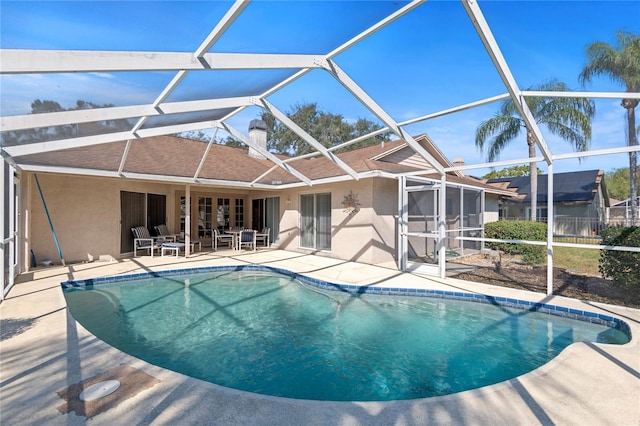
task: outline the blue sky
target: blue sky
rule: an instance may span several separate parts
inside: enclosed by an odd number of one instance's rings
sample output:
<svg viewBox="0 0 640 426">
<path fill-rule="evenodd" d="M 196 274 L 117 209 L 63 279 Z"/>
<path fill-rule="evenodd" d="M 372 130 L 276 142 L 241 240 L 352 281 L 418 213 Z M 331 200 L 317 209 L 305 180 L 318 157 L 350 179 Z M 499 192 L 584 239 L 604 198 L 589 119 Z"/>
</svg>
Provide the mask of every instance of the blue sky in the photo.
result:
<svg viewBox="0 0 640 426">
<path fill-rule="evenodd" d="M 459 1 L 434 1 L 432 0 L 334 58 L 338 64 L 398 122 L 507 92 Z M 0 6 L 0 43 L 2 48 L 194 51 L 229 7 L 229 2 L 121 1 L 96 2 L 88 1 L 1 1 Z M 585 63 L 584 47 L 597 40 L 615 44 L 615 32 L 620 29 L 640 34 L 640 1 L 479 1 L 479 5 L 519 86 L 524 89 L 551 79 L 563 80 L 571 89 L 582 90 L 577 78 Z M 221 52 L 326 53 L 398 7 L 398 2 L 355 2 L 259 1 L 253 3 L 211 50 Z M 0 76 L 2 115 L 27 114 L 34 99 L 50 99 L 70 108 L 78 98 L 100 104 L 132 105 L 152 102 L 174 74 L 161 72 L 138 75 L 131 73 Z M 366 118 L 377 121 L 373 115 L 326 73 L 317 69 L 269 98 L 270 102 L 286 112 L 296 103 L 317 102 L 322 110 L 343 115 L 346 119 Z M 407 127 L 411 134 L 428 133 L 448 158 L 463 157 L 468 164 L 485 162 L 485 156 L 473 145 L 476 126 L 494 114 L 500 105 L 496 103 Z M 281 71 L 258 71 L 209 74 L 193 72 L 169 100 L 240 95 L 239 90 L 260 91 L 287 75 Z M 597 115 L 593 122 L 592 149 L 626 146 L 625 113 L 618 100 L 596 100 Z M 622 154 L 556 162 L 555 171 L 604 168 L 628 167 L 628 156 Z M 502 153 L 500 160 L 527 157 L 524 134 Z M 249 121 L 259 115 L 258 109 L 248 109 L 231 120 L 232 125 L 245 132 Z M 623 91 L 623 87 L 600 77 L 585 89 L 597 91 Z M 542 130 L 554 154 L 572 151 L 569 145 Z M 485 169 L 469 173 L 483 174 Z"/>
</svg>

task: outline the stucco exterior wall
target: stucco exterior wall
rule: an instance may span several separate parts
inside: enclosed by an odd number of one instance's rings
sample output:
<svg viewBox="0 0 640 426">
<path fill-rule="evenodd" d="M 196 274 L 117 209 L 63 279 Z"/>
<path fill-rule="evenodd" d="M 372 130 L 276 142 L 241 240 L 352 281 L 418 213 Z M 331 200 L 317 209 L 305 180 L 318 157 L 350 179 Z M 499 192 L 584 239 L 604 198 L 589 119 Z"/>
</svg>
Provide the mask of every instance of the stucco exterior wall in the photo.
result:
<svg viewBox="0 0 640 426">
<path fill-rule="evenodd" d="M 396 236 L 395 223 L 395 213 L 397 209 L 397 181 L 389 179 L 380 179 L 376 178 L 335 183 L 324 185 L 315 185 L 310 188 L 297 188 L 280 192 L 281 199 L 280 248 L 293 251 L 308 253 L 315 253 L 319 255 L 366 263 L 395 265 Z M 299 201 L 300 194 L 331 193 L 331 221 L 332 227 L 331 250 L 313 250 L 300 247 L 299 222 L 300 224 Z M 356 212 L 345 211 L 344 198 L 352 192 L 360 206 Z"/>
<path fill-rule="evenodd" d="M 213 197 L 224 196 L 245 198 L 245 226 L 249 226 L 251 219 L 251 199 L 280 196 L 280 238 L 278 246 L 284 249 L 368 263 L 395 265 L 396 240 L 397 180 L 376 178 L 276 191 L 251 191 L 191 186 L 192 205 L 200 194 Z M 38 176 L 65 261 L 69 263 L 86 261 L 104 256 L 120 258 L 120 231 L 120 192 L 125 191 L 166 195 L 167 223 L 170 229 L 177 231 L 180 222 L 179 199 L 185 192 L 185 185 L 178 185 L 119 179 L 39 173 Z M 331 250 L 316 251 L 300 247 L 299 230 L 300 217 L 299 208 L 299 194 L 322 193 L 331 193 L 332 212 L 331 217 L 332 231 Z M 56 263 L 61 263 L 45 212 L 32 173 L 23 173 L 23 184 L 28 181 L 27 200 L 24 209 L 25 217 L 23 242 L 26 254 L 33 250 L 38 262 L 43 258 L 50 258 Z M 359 209 L 354 212 L 345 211 L 344 199 L 351 192 L 357 200 Z M 29 264 L 28 255 L 24 261 Z"/>
<path fill-rule="evenodd" d="M 372 178 L 274 191 L 225 188 L 191 185 L 192 217 L 192 238 L 196 238 L 195 219 L 198 196 L 216 197 L 244 198 L 244 226 L 251 226 L 252 216 L 252 200 L 267 197 L 280 197 L 279 225 L 280 230 L 277 248 L 366 263 L 396 267 L 397 249 L 397 215 L 398 183 L 396 179 Z M 178 232 L 180 225 L 180 198 L 185 192 L 185 185 L 120 179 L 38 173 L 40 181 L 59 242 L 66 262 L 86 261 L 104 256 L 119 258 L 128 253 L 120 253 L 121 220 L 120 191 L 160 194 L 166 196 L 167 224 L 172 232 Z M 28 265 L 28 253 L 33 250 L 38 260 L 46 257 L 60 262 L 49 224 L 32 173 L 24 172 L 22 183 L 28 182 L 28 195 L 24 210 L 24 233 L 25 261 Z M 300 194 L 331 193 L 331 250 L 316 250 L 300 247 Z M 485 222 L 498 219 L 498 201 L 488 194 L 486 200 Z M 355 211 L 348 210 L 344 202 L 349 194 L 353 195 L 359 205 Z M 202 246 L 207 246 L 209 239 L 205 238 Z"/>
<path fill-rule="evenodd" d="M 120 190 L 166 195 L 168 206 L 174 204 L 172 185 L 117 179 L 38 173 L 38 177 L 65 262 L 80 262 L 105 256 L 120 257 Z M 26 224 L 23 239 L 26 254 L 33 250 L 38 262 L 43 258 L 50 258 L 56 263 L 60 263 L 60 259 L 46 214 L 32 173 L 25 173 L 22 180 L 29 181 L 28 202 L 25 211 Z"/>
</svg>

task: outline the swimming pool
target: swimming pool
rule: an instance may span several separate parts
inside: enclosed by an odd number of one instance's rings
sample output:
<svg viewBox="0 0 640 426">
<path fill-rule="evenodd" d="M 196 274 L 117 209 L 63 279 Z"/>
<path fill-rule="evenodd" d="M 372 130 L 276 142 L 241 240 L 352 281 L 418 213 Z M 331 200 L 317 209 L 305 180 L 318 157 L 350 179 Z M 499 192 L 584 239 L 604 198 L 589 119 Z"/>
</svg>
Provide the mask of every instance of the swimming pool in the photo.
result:
<svg viewBox="0 0 640 426">
<path fill-rule="evenodd" d="M 73 316 L 94 335 L 121 350 L 156 365 L 227 387 L 264 394 L 304 399 L 344 401 L 398 400 L 449 394 L 501 382 L 533 370 L 556 356 L 564 348 L 577 340 L 620 344 L 628 342 L 630 337 L 625 323 L 610 317 L 548 305 L 471 294 L 420 290 L 357 287 L 326 283 L 281 270 L 252 266 L 209 268 L 96 279 L 63 283 L 68 306 Z"/>
</svg>

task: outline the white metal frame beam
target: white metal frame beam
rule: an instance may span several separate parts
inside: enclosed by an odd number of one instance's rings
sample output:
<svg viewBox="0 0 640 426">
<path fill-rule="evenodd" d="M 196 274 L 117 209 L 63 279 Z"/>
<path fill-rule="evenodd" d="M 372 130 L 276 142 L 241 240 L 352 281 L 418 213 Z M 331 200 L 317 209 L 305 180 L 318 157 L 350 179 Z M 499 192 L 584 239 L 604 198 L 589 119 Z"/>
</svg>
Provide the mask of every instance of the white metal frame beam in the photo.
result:
<svg viewBox="0 0 640 426">
<path fill-rule="evenodd" d="M 114 72 L 125 72 L 201 70 L 276 69 L 289 69 L 316 68 L 314 61 L 317 55 L 289 54 L 209 53 L 198 56 L 188 52 L 100 51 L 9 49 L 0 49 L 2 60 L 0 67 L 0 74 L 24 74 Z"/>
<path fill-rule="evenodd" d="M 358 173 L 345 163 L 335 154 L 331 152 L 292 120 L 274 106 L 264 99 L 256 99 L 254 103 L 268 111 L 273 115 L 297 135 L 336 165 L 348 174 L 354 179 L 358 180 L 359 178 Z"/>
<path fill-rule="evenodd" d="M 129 139 L 150 137 L 197 130 L 207 129 L 215 127 L 214 121 L 206 121 L 204 122 L 198 122 L 145 129 L 138 130 L 137 132 L 125 131 L 92 136 L 79 137 L 52 141 L 31 143 L 25 145 L 7 146 L 2 148 L 2 151 L 13 157 L 61 150 L 88 146 L 113 142 L 125 141 Z"/>
<path fill-rule="evenodd" d="M 295 176 L 306 184 L 310 186 L 312 185 L 311 180 L 306 176 L 284 162 L 266 149 L 252 142 L 248 137 L 244 135 L 236 129 L 224 122 L 218 122 L 217 126 L 227 131 L 231 136 L 257 151 L 278 166 L 287 172 Z"/>
<path fill-rule="evenodd" d="M 351 39 L 341 45 L 326 55 L 325 58 L 332 58 L 358 43 L 416 8 L 427 1 L 425 0 L 413 0 L 413 1 L 360 33 Z M 318 66 L 314 61 L 314 66 L 306 67 L 295 74 L 282 81 L 258 96 L 258 98 L 263 99 L 276 92 L 304 75 Z M 232 117 L 242 111 L 246 107 L 241 107 L 230 113 L 224 120 Z"/>
<path fill-rule="evenodd" d="M 160 103 L 141 105 L 55 112 L 50 113 L 30 114 L 0 117 L 0 130 L 4 132 L 35 128 L 101 121 L 105 121 L 183 113 L 232 108 L 240 106 L 252 106 L 251 97 L 243 97 L 221 98 L 203 100 Z M 134 127 L 132 131 L 136 131 L 140 128 Z"/>
<path fill-rule="evenodd" d="M 412 149 L 436 169 L 440 174 L 444 174 L 443 166 L 430 154 L 410 135 L 383 109 L 361 88 L 334 62 L 330 58 L 319 62 L 323 69 L 327 71 L 351 93 L 355 97 L 387 126 L 400 138 L 407 142 Z"/>
<path fill-rule="evenodd" d="M 538 125 L 529 109 L 510 69 L 478 5 L 476 0 L 461 0 L 462 3 L 468 15 L 496 69 L 507 89 L 516 107 L 524 120 L 527 127 L 533 134 L 537 144 L 546 162 L 551 164 L 551 152 L 543 137 Z"/>
</svg>

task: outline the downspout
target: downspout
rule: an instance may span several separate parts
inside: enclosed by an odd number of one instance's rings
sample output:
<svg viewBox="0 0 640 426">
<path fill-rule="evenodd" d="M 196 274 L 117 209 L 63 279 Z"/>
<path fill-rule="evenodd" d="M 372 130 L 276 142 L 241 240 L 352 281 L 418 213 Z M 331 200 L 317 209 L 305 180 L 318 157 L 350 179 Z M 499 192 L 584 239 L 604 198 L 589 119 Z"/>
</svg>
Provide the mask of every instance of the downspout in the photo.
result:
<svg viewBox="0 0 640 426">
<path fill-rule="evenodd" d="M 59 242 L 48 210 L 47 206 L 39 181 L 37 174 L 34 173 L 35 180 L 44 208 L 51 230 L 54 241 L 58 251 L 59 257 L 63 266 L 66 266 Z"/>
</svg>

